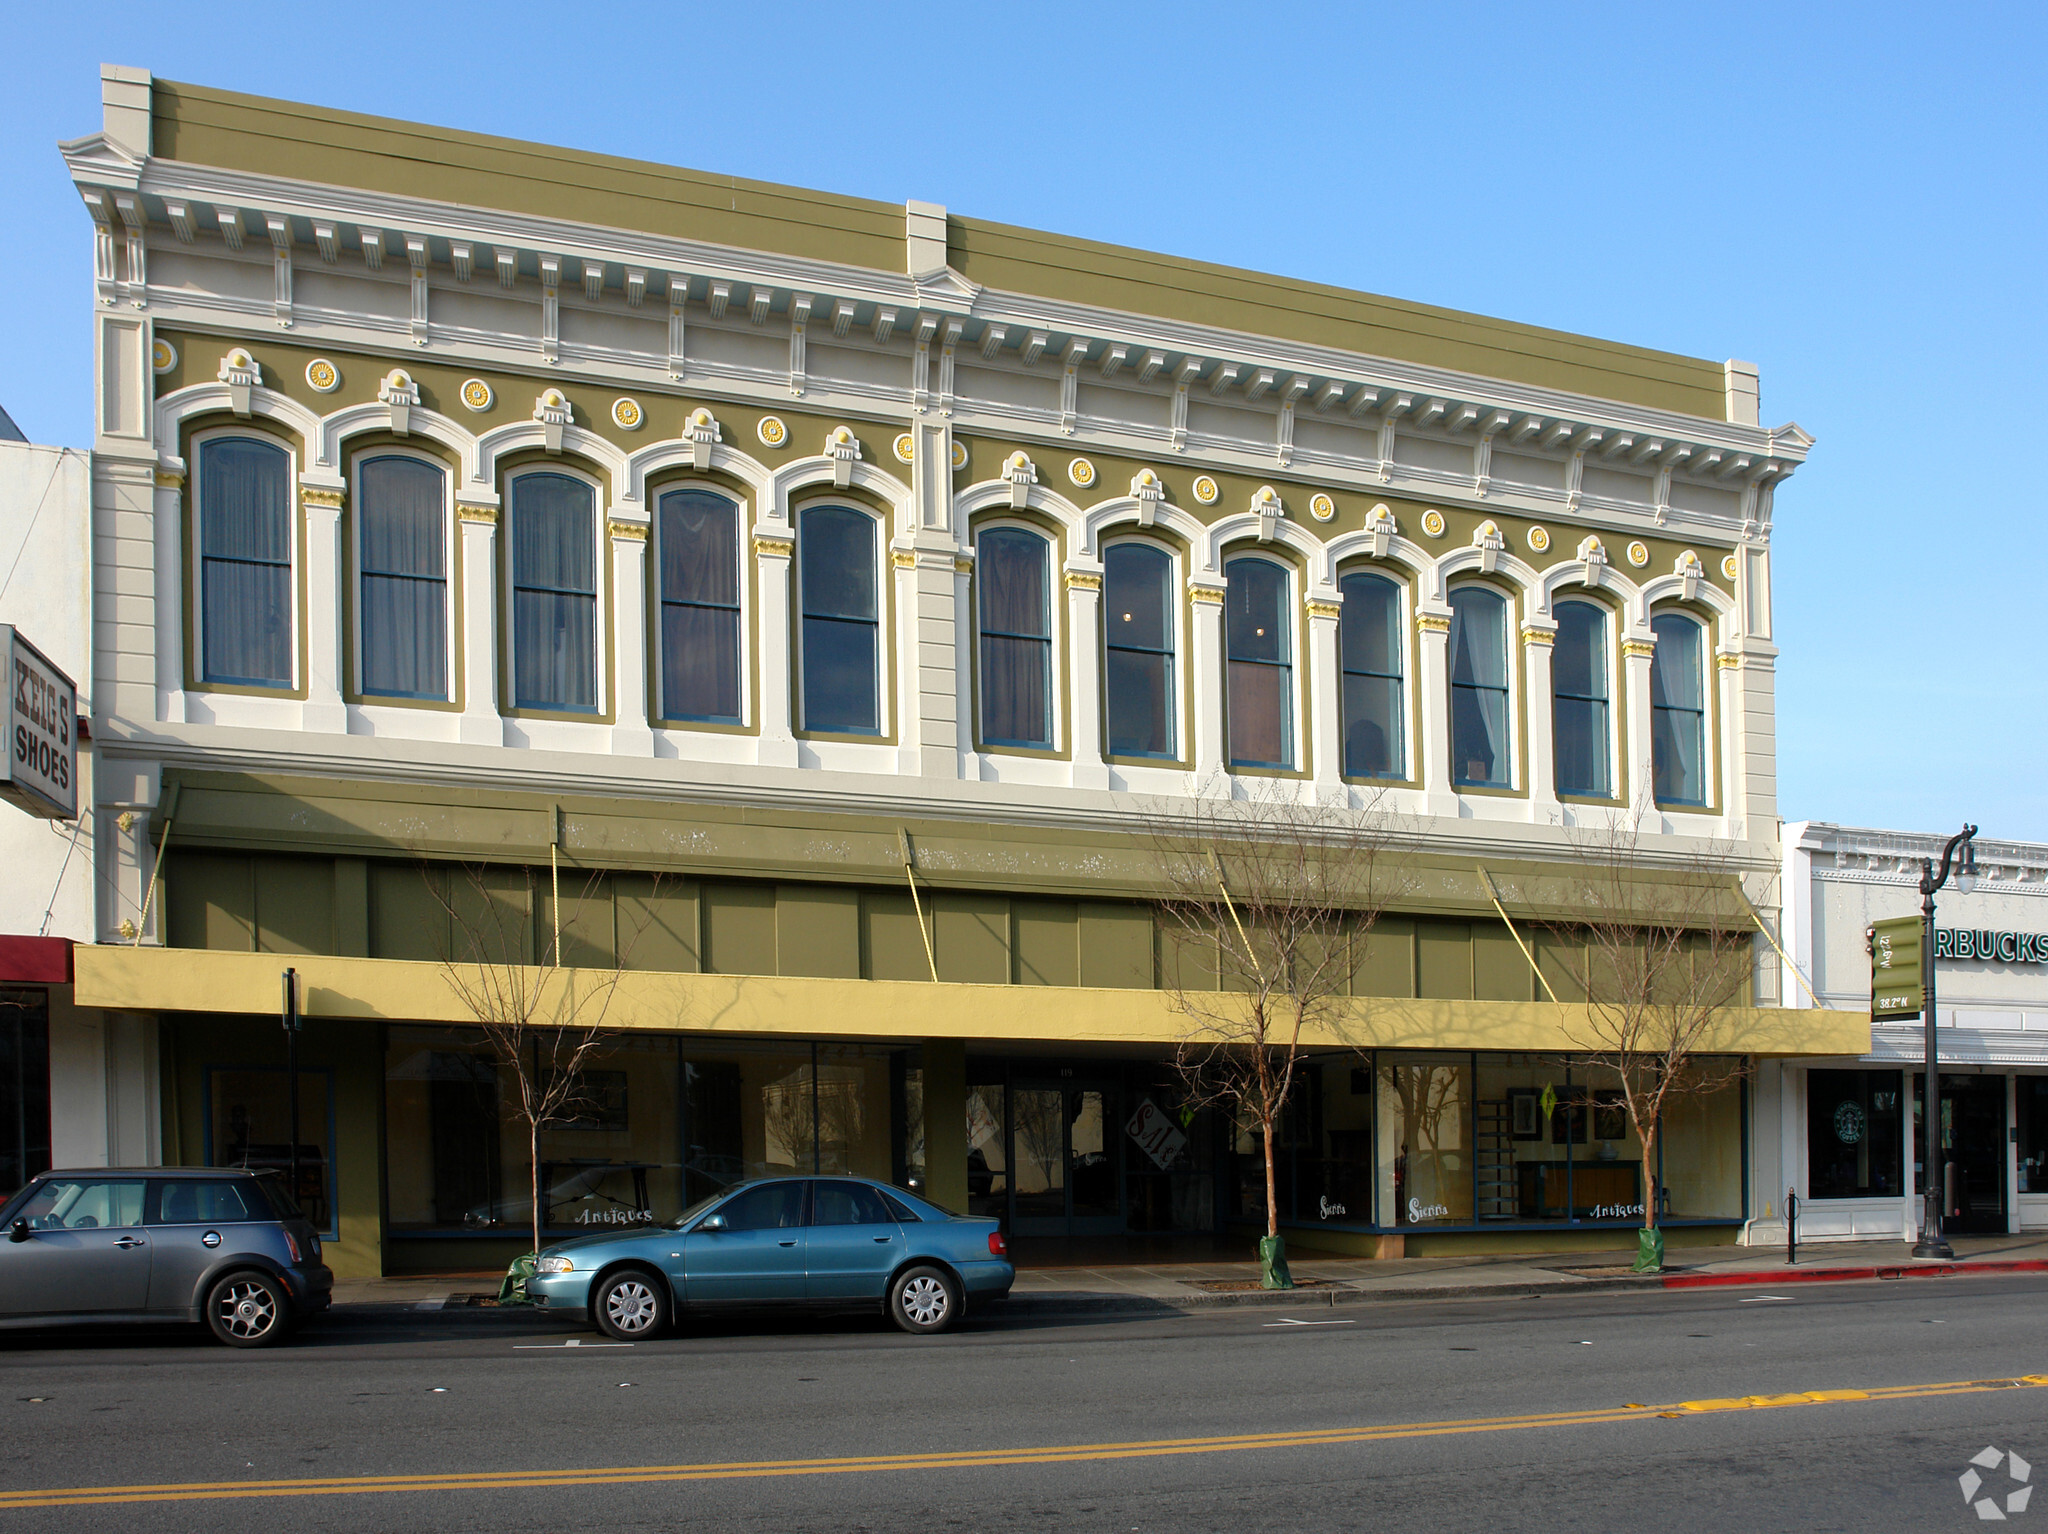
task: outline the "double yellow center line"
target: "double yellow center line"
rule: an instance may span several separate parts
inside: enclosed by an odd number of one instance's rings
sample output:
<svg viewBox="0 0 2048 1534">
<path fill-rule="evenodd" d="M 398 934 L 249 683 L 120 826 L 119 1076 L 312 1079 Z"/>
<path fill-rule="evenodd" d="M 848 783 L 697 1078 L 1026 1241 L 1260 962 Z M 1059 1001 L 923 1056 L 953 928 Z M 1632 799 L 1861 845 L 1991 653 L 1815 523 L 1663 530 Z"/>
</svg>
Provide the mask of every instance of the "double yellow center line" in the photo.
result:
<svg viewBox="0 0 2048 1534">
<path fill-rule="evenodd" d="M 1255 1450 L 1290 1449 L 1701 1416 L 1715 1413 L 1963 1395 L 1998 1390 L 2048 1387 L 2048 1373 L 2007 1378 L 1696 1400 L 1661 1406 L 1633 1403 L 1611 1408 L 1512 1416 L 1284 1431 L 1192 1438 L 864 1456 L 627 1467 L 183 1483 L 0 1491 L 0 1510 L 383 1493 L 520 1490 L 732 1480 L 890 1471 L 916 1471 L 1099 1462 Z"/>
</svg>

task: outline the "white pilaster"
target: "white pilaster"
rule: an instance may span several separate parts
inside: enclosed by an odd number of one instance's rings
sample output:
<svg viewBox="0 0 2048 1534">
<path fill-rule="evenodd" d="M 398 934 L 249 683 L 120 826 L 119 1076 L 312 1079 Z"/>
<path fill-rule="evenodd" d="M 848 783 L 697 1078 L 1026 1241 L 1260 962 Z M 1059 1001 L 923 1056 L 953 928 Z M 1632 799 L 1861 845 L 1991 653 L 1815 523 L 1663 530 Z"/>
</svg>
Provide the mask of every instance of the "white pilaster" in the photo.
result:
<svg viewBox="0 0 2048 1534">
<path fill-rule="evenodd" d="M 1529 818 L 1534 824 L 1545 825 L 1563 821 L 1555 784 L 1555 708 L 1552 669 L 1555 623 L 1531 622 L 1522 626 L 1529 750 L 1527 773 Z"/>
<path fill-rule="evenodd" d="M 1070 698 L 1071 783 L 1075 788 L 1108 789 L 1109 777 L 1103 751 L 1103 735 L 1101 603 L 1102 573 L 1100 566 L 1071 565 L 1064 573 L 1068 610 Z"/>
<path fill-rule="evenodd" d="M 182 499 L 183 475 L 163 471 L 157 475 L 152 505 L 154 576 L 153 627 L 158 720 L 175 724 L 185 722 L 184 664 L 186 652 L 183 605 L 183 535 Z"/>
<path fill-rule="evenodd" d="M 1651 678 L 1655 644 L 1653 635 L 1626 638 L 1622 645 L 1623 692 L 1627 720 L 1621 782 L 1629 804 L 1643 816 L 1639 823 L 1652 831 L 1660 826 L 1654 802 L 1653 720 Z"/>
<path fill-rule="evenodd" d="M 957 576 L 957 537 L 953 526 L 951 432 L 944 419 L 923 419 L 913 423 L 911 527 L 899 531 L 899 542 L 892 550 L 898 606 L 898 729 L 900 773 L 930 778 L 957 779 L 962 769 L 962 750 L 973 739 L 960 705 L 959 632 L 962 626 Z"/>
<path fill-rule="evenodd" d="M 648 656 L 651 642 L 647 623 L 648 523 L 615 517 L 608 522 L 613 565 L 612 638 L 615 717 L 611 741 L 614 756 L 652 756 L 653 738 L 649 720 Z"/>
<path fill-rule="evenodd" d="M 463 598 L 463 628 L 461 654 L 464 705 L 457 736 L 465 744 L 504 745 L 504 727 L 499 711 L 498 644 L 499 608 L 496 573 L 497 507 L 482 505 L 458 505 L 461 537 L 461 575 Z"/>
<path fill-rule="evenodd" d="M 346 733 L 347 717 L 341 694 L 344 678 L 341 583 L 344 569 L 341 547 L 341 492 L 336 488 L 306 488 L 301 492 L 305 520 L 306 552 L 306 698 L 301 711 L 301 728 L 309 732 Z"/>
<path fill-rule="evenodd" d="M 1426 813 L 1456 817 L 1459 805 L 1450 777 L 1451 745 L 1449 702 L 1449 645 L 1450 613 L 1425 610 L 1415 619 L 1419 642 L 1419 657 L 1416 693 L 1422 761 L 1420 767 Z"/>
<path fill-rule="evenodd" d="M 1342 681 L 1339 647 L 1341 596 L 1333 594 L 1311 598 L 1307 604 L 1309 627 L 1306 684 L 1308 703 L 1312 774 L 1318 800 L 1325 802 L 1337 801 L 1343 794 L 1342 775 L 1343 766 Z"/>
<path fill-rule="evenodd" d="M 1742 769 L 1741 742 L 1742 679 L 1740 654 L 1718 653 L 1714 656 L 1714 690 L 1715 722 L 1712 758 L 1708 764 L 1708 800 L 1721 804 L 1725 833 L 1741 839 L 1749 822 L 1747 781 Z"/>
<path fill-rule="evenodd" d="M 758 761 L 762 765 L 795 767 L 799 760 L 792 724 L 791 575 L 794 544 L 784 531 L 773 535 L 756 533 L 752 544 L 756 559 L 760 680 Z"/>
<path fill-rule="evenodd" d="M 1194 770 L 1198 784 L 1207 791 L 1223 782 L 1225 716 L 1223 606 L 1227 589 L 1220 583 L 1210 584 L 1189 583 L 1192 612 L 1190 658 L 1194 715 L 1191 726 Z"/>
</svg>

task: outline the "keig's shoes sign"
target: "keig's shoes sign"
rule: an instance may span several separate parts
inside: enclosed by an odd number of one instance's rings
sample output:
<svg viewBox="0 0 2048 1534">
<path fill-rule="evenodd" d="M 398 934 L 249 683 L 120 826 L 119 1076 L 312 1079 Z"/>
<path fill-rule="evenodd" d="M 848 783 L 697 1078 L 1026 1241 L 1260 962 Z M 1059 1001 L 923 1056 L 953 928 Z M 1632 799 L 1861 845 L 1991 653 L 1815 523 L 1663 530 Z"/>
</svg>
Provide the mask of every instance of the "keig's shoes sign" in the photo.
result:
<svg viewBox="0 0 2048 1534">
<path fill-rule="evenodd" d="M 2006 1521 L 2008 1516 L 2024 1512 L 2028 1506 L 2032 1489 L 2030 1483 L 2031 1465 L 2017 1454 L 1988 1446 L 1970 1460 L 1971 1467 L 1958 1478 L 1964 1499 L 1981 1521 Z M 1987 1480 L 1987 1476 L 1996 1476 L 2002 1464 L 2005 1468 L 2004 1486 L 2009 1488 L 2001 1500 L 1996 1494 L 2000 1487 Z"/>
</svg>

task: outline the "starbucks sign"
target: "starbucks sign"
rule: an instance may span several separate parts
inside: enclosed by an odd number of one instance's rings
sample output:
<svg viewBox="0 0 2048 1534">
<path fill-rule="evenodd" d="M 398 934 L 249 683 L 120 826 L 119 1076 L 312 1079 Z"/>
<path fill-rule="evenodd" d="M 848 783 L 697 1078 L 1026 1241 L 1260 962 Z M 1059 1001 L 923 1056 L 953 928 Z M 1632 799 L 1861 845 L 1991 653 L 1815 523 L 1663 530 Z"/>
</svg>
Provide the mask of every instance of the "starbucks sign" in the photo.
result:
<svg viewBox="0 0 2048 1534">
<path fill-rule="evenodd" d="M 1863 1139 L 1866 1131 L 1866 1116 L 1863 1107 L 1855 1101 L 1844 1101 L 1836 1108 L 1833 1119 L 1834 1129 L 1838 1139 L 1843 1145 L 1856 1145 Z"/>
</svg>

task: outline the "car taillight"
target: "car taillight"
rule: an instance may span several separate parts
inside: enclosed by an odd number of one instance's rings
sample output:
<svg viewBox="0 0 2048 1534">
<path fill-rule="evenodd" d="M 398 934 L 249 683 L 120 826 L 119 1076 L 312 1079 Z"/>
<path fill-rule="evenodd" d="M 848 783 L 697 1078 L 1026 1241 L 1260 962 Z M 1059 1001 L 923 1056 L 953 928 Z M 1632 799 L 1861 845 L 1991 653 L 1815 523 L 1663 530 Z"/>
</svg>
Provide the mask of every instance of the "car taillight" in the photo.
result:
<svg viewBox="0 0 2048 1534">
<path fill-rule="evenodd" d="M 301 1260 L 301 1254 L 299 1245 L 295 1237 L 290 1231 L 286 1229 L 284 1236 L 292 1262 L 297 1265 Z"/>
<path fill-rule="evenodd" d="M 1005 1238 L 1002 1232 L 998 1230 L 990 1233 L 988 1239 L 988 1248 L 991 1256 L 1002 1258 L 1007 1257 L 1007 1247 Z"/>
</svg>

